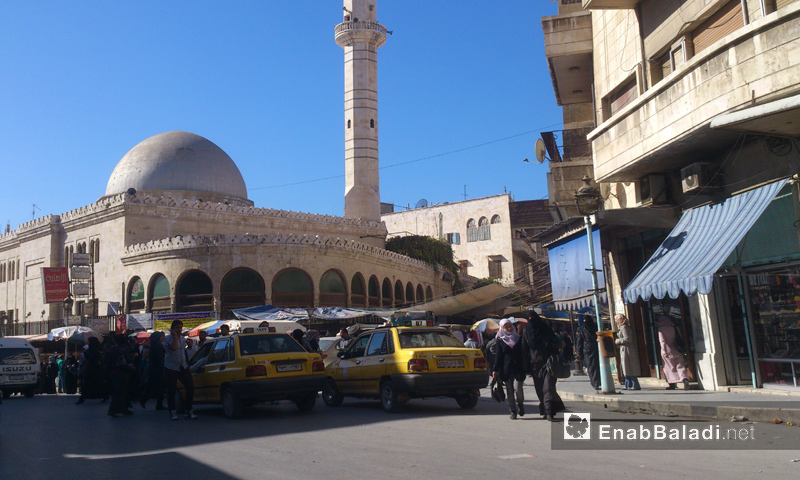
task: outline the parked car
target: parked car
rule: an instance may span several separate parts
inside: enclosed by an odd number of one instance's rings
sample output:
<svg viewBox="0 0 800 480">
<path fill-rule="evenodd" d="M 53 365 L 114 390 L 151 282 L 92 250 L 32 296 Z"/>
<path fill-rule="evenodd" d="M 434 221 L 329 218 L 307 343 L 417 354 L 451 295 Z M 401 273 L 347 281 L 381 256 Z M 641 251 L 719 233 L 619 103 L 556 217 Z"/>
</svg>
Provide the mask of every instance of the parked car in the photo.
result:
<svg viewBox="0 0 800 480">
<path fill-rule="evenodd" d="M 27 397 L 33 397 L 39 382 L 39 377 L 41 369 L 37 352 L 29 342 L 23 338 L 3 337 L 0 341 L 0 388 L 3 397 L 7 398 L 14 393 L 22 393 Z"/>
<path fill-rule="evenodd" d="M 323 402 L 329 406 L 339 406 L 345 397 L 378 398 L 386 412 L 398 411 L 402 403 L 414 398 L 437 397 L 452 397 L 464 409 L 475 408 L 480 394 L 479 390 L 488 385 L 487 363 L 480 350 L 467 348 L 447 329 L 435 327 L 385 327 L 363 333 L 350 343 L 347 349 L 338 353 L 338 358 L 326 367 L 327 380 L 323 389 Z"/>
<path fill-rule="evenodd" d="M 302 412 L 312 409 L 326 378 L 321 356 L 317 353 L 308 353 L 291 336 L 284 333 L 255 333 L 251 334 L 240 334 L 212 339 L 203 344 L 190 360 L 195 390 L 194 404 L 221 404 L 226 417 L 240 417 L 245 407 L 259 403 L 283 400 L 292 400 Z"/>
<path fill-rule="evenodd" d="M 327 366 L 328 365 L 337 359 L 337 354 L 339 351 L 339 344 L 341 341 L 341 337 L 337 336 L 332 337 L 321 337 L 319 340 L 319 348 L 322 353 L 323 362 Z"/>
</svg>

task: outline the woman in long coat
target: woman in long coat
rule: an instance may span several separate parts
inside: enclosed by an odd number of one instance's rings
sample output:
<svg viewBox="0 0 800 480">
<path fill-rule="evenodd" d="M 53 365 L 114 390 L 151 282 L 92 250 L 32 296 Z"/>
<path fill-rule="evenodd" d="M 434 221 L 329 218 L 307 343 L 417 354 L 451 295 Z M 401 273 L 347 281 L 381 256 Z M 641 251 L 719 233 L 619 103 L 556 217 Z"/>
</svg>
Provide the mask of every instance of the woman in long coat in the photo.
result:
<svg viewBox="0 0 800 480">
<path fill-rule="evenodd" d="M 150 344 L 148 352 L 148 361 L 145 376 L 146 380 L 144 385 L 142 394 L 139 400 L 140 405 L 145 408 L 147 401 L 152 398 L 156 400 L 156 410 L 164 410 L 163 400 L 165 393 L 164 364 L 165 360 L 164 333 L 160 331 L 156 331 L 151 334 L 150 339 Z"/>
<path fill-rule="evenodd" d="M 659 338 L 663 363 L 663 369 L 665 377 L 669 385 L 666 389 L 671 390 L 676 389 L 676 384 L 680 382 L 684 382 L 684 386 L 687 390 L 689 385 L 684 356 L 676 344 L 676 331 L 675 326 L 671 319 L 665 315 L 660 315 L 657 320 Z"/>
<path fill-rule="evenodd" d="M 615 343 L 620 346 L 620 355 L 622 370 L 625 380 L 624 389 L 641 390 L 638 379 L 638 369 L 633 356 L 633 350 L 635 347 L 635 340 L 632 329 L 626 316 L 618 313 L 615 318 L 619 327 Z"/>
<path fill-rule="evenodd" d="M 601 383 L 599 365 L 599 349 L 597 339 L 597 328 L 591 316 L 584 316 L 583 324 L 578 329 L 576 333 L 576 350 L 587 371 L 591 385 L 596 390 L 601 389 Z"/>
<path fill-rule="evenodd" d="M 88 348 L 84 351 L 83 358 L 83 364 L 79 371 L 79 375 L 81 382 L 81 394 L 79 399 L 75 404 L 82 404 L 87 399 L 94 399 L 99 398 L 106 399 L 108 395 L 100 343 L 97 338 L 91 337 L 88 341 Z"/>
<path fill-rule="evenodd" d="M 528 317 L 528 325 L 524 328 L 522 338 L 524 359 L 533 380 L 536 393 L 539 400 L 539 414 L 552 422 L 557 413 L 565 409 L 564 403 L 556 391 L 557 378 L 546 368 L 546 363 L 551 356 L 559 356 L 561 342 L 552 330 L 535 312 L 531 311 Z"/>
<path fill-rule="evenodd" d="M 524 416 L 524 398 L 522 385 L 526 375 L 524 363 L 521 336 L 515 331 L 514 326 L 509 319 L 503 319 L 500 323 L 500 329 L 497 334 L 497 355 L 492 372 L 494 378 L 501 380 L 505 383 L 507 400 L 511 419 L 516 419 L 518 414 Z"/>
</svg>

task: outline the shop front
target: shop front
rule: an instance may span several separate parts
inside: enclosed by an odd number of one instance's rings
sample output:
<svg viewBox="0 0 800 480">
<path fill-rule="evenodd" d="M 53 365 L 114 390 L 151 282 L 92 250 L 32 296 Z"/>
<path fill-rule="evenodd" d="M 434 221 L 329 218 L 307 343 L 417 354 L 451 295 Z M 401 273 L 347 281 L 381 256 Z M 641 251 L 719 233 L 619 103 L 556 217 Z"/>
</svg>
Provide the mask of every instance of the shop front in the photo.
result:
<svg viewBox="0 0 800 480">
<path fill-rule="evenodd" d="M 624 290 L 623 296 L 630 310 L 640 309 L 643 315 L 668 315 L 684 329 L 690 371 L 695 371 L 702 387 L 716 389 L 723 385 L 784 386 L 795 389 L 800 382 L 800 282 L 800 243 L 798 239 L 795 186 L 781 180 L 728 198 L 723 201 L 685 211 L 679 222 Z"/>
</svg>

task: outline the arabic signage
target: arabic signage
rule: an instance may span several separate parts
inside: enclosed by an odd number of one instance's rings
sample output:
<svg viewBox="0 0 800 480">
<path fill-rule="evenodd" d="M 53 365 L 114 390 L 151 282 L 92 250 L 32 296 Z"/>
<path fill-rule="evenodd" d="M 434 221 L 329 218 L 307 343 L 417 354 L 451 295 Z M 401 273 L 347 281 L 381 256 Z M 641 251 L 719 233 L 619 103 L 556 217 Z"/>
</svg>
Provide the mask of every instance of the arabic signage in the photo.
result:
<svg viewBox="0 0 800 480">
<path fill-rule="evenodd" d="M 87 283 L 73 283 L 71 287 L 73 296 L 86 296 L 90 295 L 90 285 Z"/>
<path fill-rule="evenodd" d="M 91 271 L 89 267 L 72 267 L 70 275 L 72 279 L 87 280 L 91 278 Z"/>
<path fill-rule="evenodd" d="M 204 312 L 173 313 L 165 314 L 153 314 L 154 320 L 154 330 L 169 330 L 171 326 L 172 321 L 177 320 L 182 320 L 184 329 L 192 329 L 204 323 L 214 321 L 216 320 L 216 312 L 212 311 L 208 311 Z"/>
<path fill-rule="evenodd" d="M 72 266 L 86 266 L 90 265 L 90 254 L 86 253 L 72 253 Z"/>
<path fill-rule="evenodd" d="M 44 303 L 61 303 L 69 294 L 69 284 L 68 269 L 65 267 L 41 267 L 41 276 L 43 284 L 43 299 Z"/>
</svg>

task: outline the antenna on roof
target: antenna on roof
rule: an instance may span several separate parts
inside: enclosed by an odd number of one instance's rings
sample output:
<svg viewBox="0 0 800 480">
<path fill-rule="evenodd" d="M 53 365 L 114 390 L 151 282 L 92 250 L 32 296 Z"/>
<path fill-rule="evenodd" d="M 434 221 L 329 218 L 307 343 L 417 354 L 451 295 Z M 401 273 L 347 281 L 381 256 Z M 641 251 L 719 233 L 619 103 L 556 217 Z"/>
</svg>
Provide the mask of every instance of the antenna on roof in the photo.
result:
<svg viewBox="0 0 800 480">
<path fill-rule="evenodd" d="M 32 204 L 32 220 L 36 219 L 35 218 L 36 212 L 37 209 L 41 211 L 41 208 L 36 205 L 37 204 Z"/>
<path fill-rule="evenodd" d="M 428 202 L 425 198 L 421 198 L 415 205 L 415 208 L 423 208 L 428 206 Z"/>
</svg>

